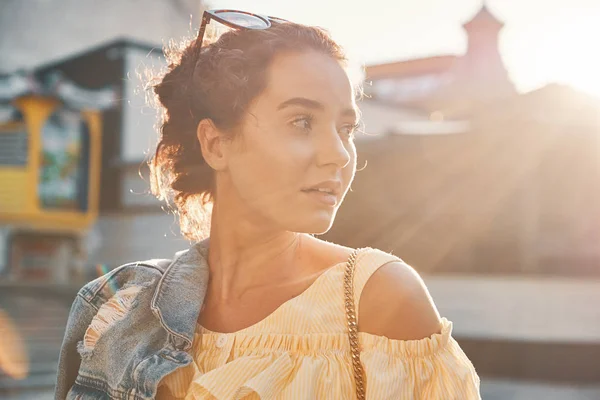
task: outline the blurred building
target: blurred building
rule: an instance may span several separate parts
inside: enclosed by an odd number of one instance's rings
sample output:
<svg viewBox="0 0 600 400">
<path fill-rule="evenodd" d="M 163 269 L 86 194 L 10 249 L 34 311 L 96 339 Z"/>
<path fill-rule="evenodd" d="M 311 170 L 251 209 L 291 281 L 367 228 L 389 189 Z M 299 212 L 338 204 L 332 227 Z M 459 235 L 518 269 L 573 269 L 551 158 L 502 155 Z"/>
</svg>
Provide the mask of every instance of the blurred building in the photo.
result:
<svg viewBox="0 0 600 400">
<path fill-rule="evenodd" d="M 503 25 L 484 5 L 475 16 L 463 25 L 468 43 L 466 53 L 462 55 L 449 54 L 369 66 L 366 72 L 366 79 L 372 83 L 367 86 L 367 94 L 374 99 L 393 104 L 415 107 L 433 114 L 434 118 L 460 117 L 471 112 L 476 108 L 487 103 L 515 95 L 516 91 L 510 80 L 499 51 L 498 37 Z"/>
<path fill-rule="evenodd" d="M 0 58 L 1 133 L 0 178 L 5 189 L 0 194 L 0 276 L 13 280 L 29 280 L 62 282 L 85 279 L 81 274 L 72 274 L 83 269 L 72 265 L 75 258 L 89 266 L 82 274 L 90 274 L 89 263 L 105 263 L 111 266 L 130 256 L 144 258 L 153 245 L 134 251 L 135 246 L 122 245 L 129 250 L 124 254 L 119 254 L 110 246 L 122 242 L 110 230 L 126 236 L 142 232 L 148 235 L 148 227 L 132 222 L 127 226 L 129 206 L 138 208 L 130 203 L 149 201 L 143 181 L 135 181 L 124 190 L 133 200 L 121 199 L 121 174 L 134 177 L 155 137 L 151 112 L 144 104 L 142 81 L 138 76 L 148 66 L 159 68 L 165 63 L 160 56 L 152 53 L 153 48 L 161 49 L 164 39 L 188 37 L 197 26 L 191 15 L 201 15 L 202 4 L 201 0 L 154 0 L 142 2 L 101 2 L 88 0 L 30 1 L 7 0 L 0 3 L 0 51 L 7 56 Z M 95 91 L 107 89 L 116 91 L 119 100 L 103 111 L 97 123 L 99 144 L 79 146 L 98 155 L 102 171 L 90 172 L 86 165 L 71 174 L 71 185 L 60 193 L 60 184 L 41 186 L 38 181 L 43 173 L 59 170 L 49 167 L 42 171 L 37 171 L 44 159 L 38 148 L 44 144 L 45 130 L 57 125 L 68 126 L 77 113 L 84 114 L 96 106 L 78 101 Z M 55 188 L 54 198 L 62 197 L 62 208 L 66 207 L 67 192 L 83 200 L 75 207 L 73 203 L 68 220 L 56 216 L 60 208 L 43 206 L 41 190 Z M 158 243 L 168 242 L 175 225 L 172 218 L 162 213 L 157 224 L 164 227 L 164 231 L 154 230 Z M 67 147 L 78 146 L 80 134 L 73 127 L 70 141 L 63 138 L 65 160 L 69 153 Z M 67 89 L 78 98 L 69 104 L 58 92 L 59 82 L 64 82 L 61 90 Z M 36 117 L 34 122 L 22 112 L 24 95 L 33 95 L 36 100 L 27 102 L 28 113 Z M 179 242 L 165 251 L 159 246 L 157 251 L 167 255 L 182 247 Z M 137 45 L 136 39 L 150 40 L 153 45 Z M 51 121 L 47 119 L 49 110 L 58 111 Z M 97 192 L 87 183 L 99 181 Z M 81 160 L 89 160 L 88 154 L 81 154 Z M 119 220 L 119 227 L 114 228 L 113 220 Z M 130 41 L 119 41 L 125 35 Z M 77 176 L 86 176 L 88 180 L 81 180 Z M 47 139 L 45 146 L 53 146 Z M 99 209 L 102 217 L 97 220 Z M 104 227 L 109 231 L 105 236 Z"/>
<path fill-rule="evenodd" d="M 79 100 L 89 94 L 110 90 L 113 94 L 98 116 L 93 144 L 88 139 L 83 145 L 78 126 L 69 129 L 69 123 L 52 124 L 53 111 L 74 117 L 72 109 L 87 110 L 95 104 L 71 104 L 57 94 L 46 91 L 32 94 L 40 103 L 51 102 L 56 108 L 34 112 L 40 119 L 33 124 L 25 118 L 23 124 L 15 128 L 12 120 L 3 121 L 0 136 L 3 149 L 0 167 L 0 178 L 7 189 L 0 198 L 0 229 L 4 231 L 3 243 L 6 253 L 2 260 L 5 275 L 11 280 L 32 281 L 79 282 L 97 273 L 92 265 L 105 264 L 109 268 L 130 260 L 169 256 L 189 245 L 179 237 L 175 219 L 163 211 L 161 205 L 149 192 L 147 168 L 145 160 L 157 137 L 155 129 L 156 113 L 146 102 L 144 94 L 145 72 L 151 69 L 157 73 L 165 63 L 161 50 L 153 52 L 155 47 L 128 40 L 117 40 L 72 57 L 39 67 L 22 79 L 26 81 L 49 82 L 58 77 L 71 85 L 71 91 L 79 92 Z M 27 115 L 28 109 L 23 107 L 30 99 L 27 92 L 15 94 L 9 107 L 14 113 Z M 70 147 L 77 147 L 77 166 L 69 167 Z M 7 82 L 3 87 L 20 86 L 10 83 L 21 74 L 5 76 L 0 82 Z M 77 269 L 70 265 L 77 259 L 86 265 Z M 16 177 L 13 171 L 19 166 L 24 172 Z M 91 169 L 87 167 L 92 159 L 99 168 Z M 56 178 L 45 177 L 50 171 L 56 171 Z M 51 139 L 49 130 L 58 132 Z M 71 213 L 68 217 L 59 218 L 66 213 Z"/>
<path fill-rule="evenodd" d="M 11 279 L 69 281 L 69 275 L 81 275 L 85 260 L 80 248 L 78 236 L 94 224 L 98 211 L 101 131 L 102 127 L 101 110 L 114 102 L 114 91 L 109 87 L 96 90 L 87 90 L 66 79 L 57 70 L 43 77 L 20 73 L 0 76 L 0 183 L 3 189 L 0 195 L 0 228 L 3 252 L 0 264 Z"/>
<path fill-rule="evenodd" d="M 502 25 L 485 6 L 464 27 L 469 41 L 465 55 L 448 55 L 369 66 L 366 71 L 371 101 L 399 108 L 410 108 L 429 117 L 423 120 L 396 121 L 391 128 L 358 144 L 360 165 L 368 164 L 359 174 L 328 238 L 356 247 L 373 246 L 397 254 L 422 273 L 441 312 L 456 323 L 455 334 L 482 376 L 484 399 L 600 399 L 600 372 L 597 361 L 600 356 L 600 137 L 600 100 L 555 83 L 522 95 L 515 91 L 498 52 L 498 35 Z"/>
</svg>

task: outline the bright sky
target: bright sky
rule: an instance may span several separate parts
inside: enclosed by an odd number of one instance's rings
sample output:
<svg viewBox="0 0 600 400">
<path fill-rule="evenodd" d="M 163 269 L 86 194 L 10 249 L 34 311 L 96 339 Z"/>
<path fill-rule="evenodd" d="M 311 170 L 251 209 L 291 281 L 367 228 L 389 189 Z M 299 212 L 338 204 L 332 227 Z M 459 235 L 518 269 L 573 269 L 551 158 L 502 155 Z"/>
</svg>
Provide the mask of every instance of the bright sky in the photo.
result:
<svg viewBox="0 0 600 400">
<path fill-rule="evenodd" d="M 466 50 L 466 36 L 461 27 L 481 6 L 483 0 L 304 0 L 300 1 L 280 0 L 208 0 L 210 8 L 225 8 L 245 10 L 279 17 L 301 23 L 326 27 L 345 48 L 355 61 L 367 64 L 451 53 L 460 54 Z M 506 24 L 500 36 L 500 50 L 511 77 L 520 90 L 525 91 L 533 89 L 551 81 L 571 84 L 581 90 L 600 96 L 600 0 L 487 0 L 488 8 Z"/>
</svg>

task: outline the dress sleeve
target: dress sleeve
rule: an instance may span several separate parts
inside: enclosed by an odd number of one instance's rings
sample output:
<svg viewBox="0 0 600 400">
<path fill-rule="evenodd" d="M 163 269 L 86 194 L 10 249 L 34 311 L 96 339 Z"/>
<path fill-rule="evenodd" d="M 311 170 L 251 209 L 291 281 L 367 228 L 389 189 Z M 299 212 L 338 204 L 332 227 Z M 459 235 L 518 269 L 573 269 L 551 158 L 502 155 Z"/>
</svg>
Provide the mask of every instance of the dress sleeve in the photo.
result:
<svg viewBox="0 0 600 400">
<path fill-rule="evenodd" d="M 366 376 L 367 399 L 399 399 L 422 400 L 436 399 L 445 400 L 480 400 L 480 380 L 471 362 L 451 335 L 452 323 L 442 318 L 442 332 L 420 340 L 401 341 L 364 333 L 359 334 L 362 347 L 361 358 Z"/>
</svg>

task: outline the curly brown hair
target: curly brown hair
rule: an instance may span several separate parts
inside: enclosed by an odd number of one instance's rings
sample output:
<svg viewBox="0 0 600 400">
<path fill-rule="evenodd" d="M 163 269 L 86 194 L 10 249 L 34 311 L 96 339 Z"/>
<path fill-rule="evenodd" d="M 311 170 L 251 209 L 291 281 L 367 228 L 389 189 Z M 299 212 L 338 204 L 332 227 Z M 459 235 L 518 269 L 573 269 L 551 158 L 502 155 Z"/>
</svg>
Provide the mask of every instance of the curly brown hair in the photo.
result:
<svg viewBox="0 0 600 400">
<path fill-rule="evenodd" d="M 155 153 L 149 162 L 152 193 L 160 199 L 175 203 L 182 234 L 190 240 L 200 240 L 207 232 L 206 206 L 212 204 L 214 191 L 214 172 L 203 158 L 196 132 L 199 122 L 209 118 L 222 132 L 231 132 L 241 120 L 248 104 L 265 89 L 268 77 L 266 71 L 275 56 L 284 52 L 317 51 L 330 56 L 342 63 L 346 62 L 345 53 L 324 29 L 293 23 L 281 23 L 264 30 L 234 30 L 224 33 L 215 43 L 201 45 L 198 40 L 193 40 L 178 48 L 174 45 L 165 52 L 169 63 L 166 73 L 153 88 L 161 111 L 159 140 Z"/>
</svg>

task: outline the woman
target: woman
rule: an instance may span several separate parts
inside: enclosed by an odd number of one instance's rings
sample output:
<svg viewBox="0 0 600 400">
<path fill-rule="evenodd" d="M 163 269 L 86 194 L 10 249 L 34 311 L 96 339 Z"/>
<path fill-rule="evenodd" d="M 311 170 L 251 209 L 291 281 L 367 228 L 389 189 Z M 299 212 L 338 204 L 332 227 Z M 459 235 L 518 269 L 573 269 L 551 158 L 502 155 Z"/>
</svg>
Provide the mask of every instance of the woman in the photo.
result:
<svg viewBox="0 0 600 400">
<path fill-rule="evenodd" d="M 357 397 L 375 399 L 478 399 L 479 380 L 473 367 L 451 336 L 451 322 L 440 318 L 419 275 L 396 257 L 368 247 L 357 251 L 313 237 L 329 230 L 356 171 L 356 152 L 353 137 L 358 115 L 352 86 L 345 71 L 343 51 L 323 30 L 241 12 L 216 11 L 205 13 L 199 38 L 184 49 L 155 89 L 164 112 L 160 141 L 151 163 L 154 192 L 162 198 L 173 198 L 178 209 L 183 233 L 193 240 L 200 239 L 203 226 L 202 210 L 211 205 L 210 236 L 178 255 L 172 263 L 151 261 L 125 265 L 83 287 L 73 307 L 62 351 L 57 397 L 79 398 L 166 399 L 344 399 Z M 211 18 L 235 28 L 213 43 L 202 45 L 204 29 Z"/>
</svg>

